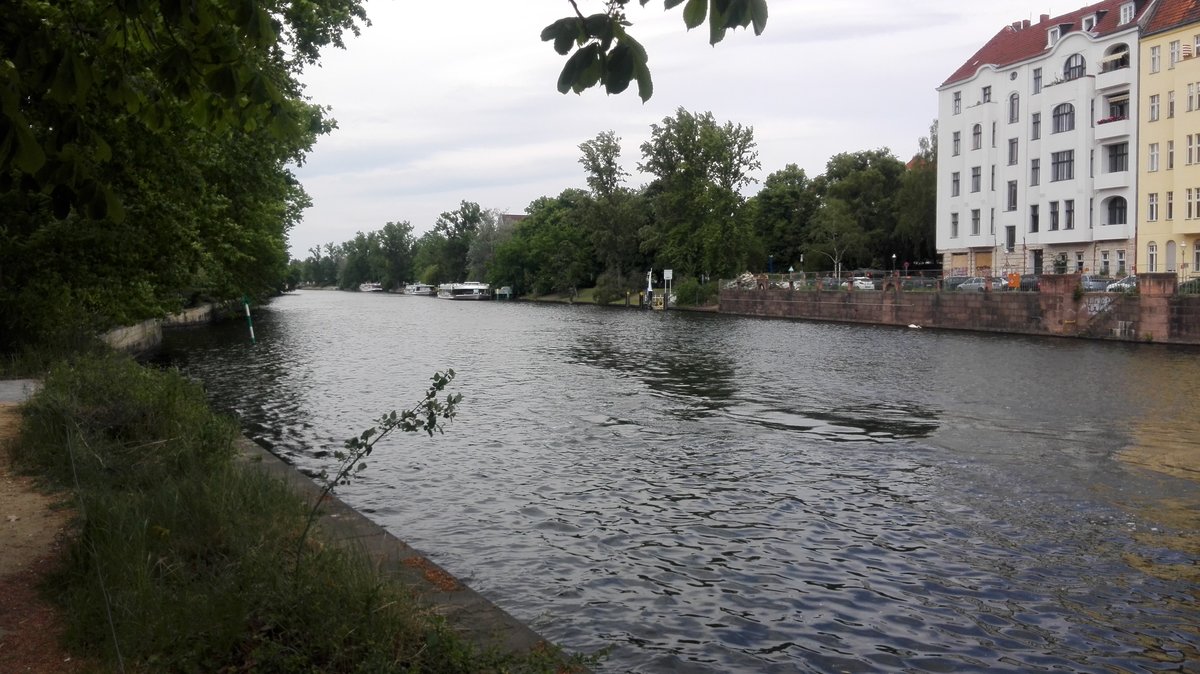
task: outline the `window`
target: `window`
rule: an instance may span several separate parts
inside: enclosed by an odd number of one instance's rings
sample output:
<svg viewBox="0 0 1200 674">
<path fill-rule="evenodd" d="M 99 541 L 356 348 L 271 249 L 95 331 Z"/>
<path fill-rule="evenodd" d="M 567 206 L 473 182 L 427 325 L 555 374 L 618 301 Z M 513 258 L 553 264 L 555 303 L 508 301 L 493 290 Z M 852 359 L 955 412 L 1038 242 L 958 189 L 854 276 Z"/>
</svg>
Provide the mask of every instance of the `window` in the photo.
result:
<svg viewBox="0 0 1200 674">
<path fill-rule="evenodd" d="M 1195 108 L 1194 102 L 1195 90 L 1195 84 L 1190 82 L 1187 86 L 1187 101 L 1186 110 L 1190 112 Z"/>
<path fill-rule="evenodd" d="M 1192 188 L 1187 188 L 1185 192 L 1186 215 L 1186 219 L 1192 219 L 1194 214 L 1192 201 L 1193 197 L 1193 192 Z"/>
<path fill-rule="evenodd" d="M 1153 122 L 1159 120 L 1159 107 L 1160 95 L 1154 94 L 1149 97 L 1149 121 Z"/>
<path fill-rule="evenodd" d="M 951 213 L 950 230 L 950 238 L 958 238 L 959 232 L 959 213 Z"/>
<path fill-rule="evenodd" d="M 989 211 L 989 234 L 995 236 L 995 208 L 991 208 Z"/>
<path fill-rule="evenodd" d="M 1042 69 L 1039 67 L 1033 69 L 1033 79 L 1032 77 L 1033 94 L 1037 94 L 1041 92 L 1042 88 Z"/>
<path fill-rule="evenodd" d="M 992 122 L 991 129 L 991 147 L 994 148 L 996 147 L 997 139 L 997 127 L 996 122 Z"/>
<path fill-rule="evenodd" d="M 1158 193 L 1150 193 L 1148 196 L 1148 205 L 1147 220 L 1152 222 L 1158 220 Z"/>
<path fill-rule="evenodd" d="M 1063 76 L 1066 81 L 1074 80 L 1082 77 L 1086 75 L 1086 64 L 1082 55 L 1078 54 L 1074 54 L 1066 60 L 1063 70 Z"/>
<path fill-rule="evenodd" d="M 953 172 L 951 179 L 951 196 L 960 196 L 960 172 Z"/>
<path fill-rule="evenodd" d="M 1167 95 L 1167 118 L 1173 118 L 1175 115 L 1175 90 L 1170 90 Z"/>
<path fill-rule="evenodd" d="M 1093 14 L 1087 16 L 1083 18 L 1082 23 L 1082 31 L 1089 32 L 1095 29 L 1096 23 L 1096 16 Z"/>
<path fill-rule="evenodd" d="M 1101 252 L 1101 261 L 1099 273 L 1103 276 L 1108 276 L 1110 273 L 1110 251 L 1105 250 Z"/>
<path fill-rule="evenodd" d="M 1037 233 L 1039 230 L 1039 206 L 1035 204 L 1030 206 L 1030 210 L 1029 233 Z"/>
<path fill-rule="evenodd" d="M 1147 171 L 1154 172 L 1158 171 L 1159 165 L 1159 143 L 1149 143 Z"/>
<path fill-rule="evenodd" d="M 1016 93 L 1012 93 L 1009 98 L 1008 120 L 1010 124 L 1013 123 L 1017 123 L 1019 119 L 1019 95 Z"/>
<path fill-rule="evenodd" d="M 1051 182 L 1054 182 L 1073 179 L 1074 150 L 1066 150 L 1052 153 L 1052 169 Z"/>
<path fill-rule="evenodd" d="M 1074 121 L 1074 106 L 1070 103 L 1063 103 L 1053 108 L 1053 133 L 1060 133 L 1074 130 L 1075 126 Z"/>
<path fill-rule="evenodd" d="M 1108 203 L 1108 213 L 1107 224 L 1114 225 L 1122 225 L 1127 223 L 1127 201 L 1122 197 L 1117 196 L 1110 199 Z"/>
<path fill-rule="evenodd" d="M 1190 191 L 1192 200 L 1189 204 L 1188 208 L 1189 208 L 1190 217 L 1200 218 L 1200 188 L 1192 188 Z"/>
<path fill-rule="evenodd" d="M 1061 27 L 1056 26 L 1048 29 L 1047 34 L 1048 47 L 1053 47 L 1059 39 L 1061 35 Z"/>
<path fill-rule="evenodd" d="M 1166 166 L 1167 170 L 1172 170 L 1174 166 L 1174 140 L 1167 140 L 1167 159 Z"/>
<path fill-rule="evenodd" d="M 972 149 L 977 150 L 981 148 L 982 144 L 982 126 L 979 124 L 974 124 L 972 131 Z"/>
<path fill-rule="evenodd" d="M 952 138 L 952 153 L 954 157 L 960 155 L 961 149 L 961 131 L 954 131 Z"/>
<path fill-rule="evenodd" d="M 1008 165 L 1016 165 L 1018 162 L 1018 139 L 1013 138 L 1008 140 Z"/>
<path fill-rule="evenodd" d="M 1075 273 L 1082 273 L 1084 266 L 1084 255 L 1082 251 L 1076 251 L 1075 256 Z"/>
<path fill-rule="evenodd" d="M 1005 251 L 1011 253 L 1015 251 L 1015 226 L 1010 225 L 1005 227 Z"/>
<path fill-rule="evenodd" d="M 1148 267 L 1148 272 L 1157 272 L 1157 263 L 1158 251 L 1157 244 L 1153 242 L 1150 242 L 1147 247 Z"/>
<path fill-rule="evenodd" d="M 992 165 L 990 168 L 990 185 L 989 189 L 993 192 L 996 191 L 996 166 Z"/>
<path fill-rule="evenodd" d="M 980 209 L 973 209 L 971 212 L 971 236 L 978 236 L 980 232 Z"/>
<path fill-rule="evenodd" d="M 1107 120 L 1100 121 L 1112 121 L 1129 118 L 1129 95 L 1127 91 L 1123 93 L 1107 97 L 1105 100 L 1107 107 Z"/>
<path fill-rule="evenodd" d="M 1107 173 L 1124 172 L 1128 170 L 1128 143 L 1119 143 L 1106 146 L 1108 165 Z"/>
<path fill-rule="evenodd" d="M 1156 73 L 1160 71 L 1161 53 L 1161 46 L 1152 46 L 1150 49 L 1150 60 L 1149 73 Z"/>
<path fill-rule="evenodd" d="M 985 103 L 991 101 L 991 86 L 983 86 L 981 92 L 981 101 Z"/>
<path fill-rule="evenodd" d="M 1070 230 L 1074 229 L 1074 200 L 1069 199 L 1064 201 L 1064 230 Z"/>
<path fill-rule="evenodd" d="M 1031 139 L 1036 140 L 1040 139 L 1041 131 L 1040 126 L 1041 118 L 1040 113 L 1032 113 L 1031 118 Z"/>
<path fill-rule="evenodd" d="M 1030 166 L 1030 185 L 1035 186 L 1040 184 L 1040 158 L 1032 158 Z"/>
<path fill-rule="evenodd" d="M 1007 211 L 1013 211 L 1017 210 L 1017 195 L 1018 197 L 1017 181 L 1008 181 L 1007 186 Z"/>
<path fill-rule="evenodd" d="M 1181 60 L 1180 41 L 1178 40 L 1174 40 L 1169 43 L 1169 53 L 1168 68 L 1174 68 L 1175 64 Z"/>
<path fill-rule="evenodd" d="M 1126 274 L 1125 251 L 1123 250 L 1117 250 L 1117 274 L 1122 276 Z"/>
<path fill-rule="evenodd" d="M 961 92 L 957 91 L 953 93 L 953 114 L 957 115 L 961 113 Z"/>
<path fill-rule="evenodd" d="M 1187 148 L 1187 152 L 1185 165 L 1191 165 L 1194 161 L 1194 155 L 1193 134 L 1187 134 L 1186 138 Z"/>
<path fill-rule="evenodd" d="M 1057 231 L 1059 228 L 1059 205 L 1057 201 L 1052 201 L 1049 203 L 1050 221 L 1049 231 Z"/>
<path fill-rule="evenodd" d="M 1165 194 L 1165 220 L 1173 220 L 1173 191 L 1167 191 Z"/>
<path fill-rule="evenodd" d="M 980 192 L 981 188 L 981 167 L 977 166 L 972 168 L 971 185 L 971 192 L 974 193 Z"/>
<path fill-rule="evenodd" d="M 1120 16 L 1119 25 L 1127 24 L 1133 20 L 1135 12 L 1135 6 L 1133 2 L 1128 2 L 1121 5 L 1120 10 Z"/>
</svg>

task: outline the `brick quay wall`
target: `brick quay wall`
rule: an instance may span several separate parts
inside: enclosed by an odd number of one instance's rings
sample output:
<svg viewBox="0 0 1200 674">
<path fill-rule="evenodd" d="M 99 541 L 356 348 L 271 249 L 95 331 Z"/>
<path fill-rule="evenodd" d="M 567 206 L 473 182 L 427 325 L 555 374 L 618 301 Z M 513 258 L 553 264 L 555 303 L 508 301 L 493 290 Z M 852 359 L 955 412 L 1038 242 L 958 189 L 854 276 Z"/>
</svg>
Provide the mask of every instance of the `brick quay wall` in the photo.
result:
<svg viewBox="0 0 1200 674">
<path fill-rule="evenodd" d="M 1175 273 L 1139 275 L 1139 291 L 1132 293 L 1079 293 L 1079 276 L 1071 274 L 1042 276 L 1040 292 L 995 291 L 975 292 L 947 291 L 903 291 L 898 279 L 886 278 L 882 290 L 795 290 L 783 288 L 721 290 L 719 300 L 719 313 L 735 315 L 934 328 L 1129 341 L 1200 345 L 1200 295 L 1178 295 Z"/>
</svg>

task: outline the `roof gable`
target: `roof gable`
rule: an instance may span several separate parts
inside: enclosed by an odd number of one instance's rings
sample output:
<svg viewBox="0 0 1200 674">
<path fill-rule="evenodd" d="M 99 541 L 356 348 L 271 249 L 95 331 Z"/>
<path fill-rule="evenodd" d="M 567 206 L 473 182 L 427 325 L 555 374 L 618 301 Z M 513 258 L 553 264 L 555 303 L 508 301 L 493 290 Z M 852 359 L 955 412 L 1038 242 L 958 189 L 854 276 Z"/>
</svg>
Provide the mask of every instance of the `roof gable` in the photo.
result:
<svg viewBox="0 0 1200 674">
<path fill-rule="evenodd" d="M 1106 0 L 1053 18 L 1043 14 L 1037 23 L 1018 21 L 1004 27 L 986 44 L 944 81 L 943 87 L 972 77 L 984 66 L 1002 67 L 1027 60 L 1050 51 L 1052 47 L 1048 41 L 1048 31 L 1055 27 L 1061 27 L 1061 38 L 1082 30 L 1083 18 L 1095 15 L 1097 24 L 1088 33 L 1094 37 L 1101 37 L 1135 27 L 1146 4 L 1144 0 L 1136 0 L 1134 21 L 1120 25 L 1120 7 L 1132 0 Z M 1185 4 L 1199 4 L 1200 0 L 1179 0 Z"/>
<path fill-rule="evenodd" d="M 1200 0 L 1159 0 L 1152 11 L 1146 25 L 1145 34 L 1149 35 L 1166 31 L 1186 25 L 1200 22 Z"/>
</svg>

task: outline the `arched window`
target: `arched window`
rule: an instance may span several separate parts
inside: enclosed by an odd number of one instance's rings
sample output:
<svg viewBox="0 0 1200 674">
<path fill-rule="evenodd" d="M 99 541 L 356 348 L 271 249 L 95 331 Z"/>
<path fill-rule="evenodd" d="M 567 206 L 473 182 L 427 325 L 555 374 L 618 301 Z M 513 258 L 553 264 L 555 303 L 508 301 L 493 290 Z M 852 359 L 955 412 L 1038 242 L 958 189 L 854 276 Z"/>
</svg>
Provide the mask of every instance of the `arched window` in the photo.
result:
<svg viewBox="0 0 1200 674">
<path fill-rule="evenodd" d="M 1147 247 L 1147 262 L 1148 269 L 1147 271 L 1152 273 L 1157 271 L 1158 253 L 1158 248 L 1156 243 L 1150 242 Z"/>
<path fill-rule="evenodd" d="M 1102 61 L 1101 72 L 1109 72 L 1115 70 L 1129 67 L 1130 63 L 1129 49 L 1127 45 L 1123 44 L 1119 44 L 1113 46 L 1103 58 Z"/>
<path fill-rule="evenodd" d="M 1067 59 L 1064 66 L 1063 74 L 1065 80 L 1073 80 L 1082 77 L 1086 74 L 1086 68 L 1085 61 L 1082 55 L 1078 54 L 1074 54 Z"/>
<path fill-rule="evenodd" d="M 1054 108 L 1053 113 L 1053 133 L 1057 133 L 1074 130 L 1075 126 L 1074 113 L 1074 108 L 1072 104 L 1068 103 L 1062 103 Z"/>
<path fill-rule="evenodd" d="M 982 127 L 979 123 L 973 126 L 972 135 L 972 149 L 977 150 L 981 148 L 982 142 Z"/>
<path fill-rule="evenodd" d="M 1125 198 L 1117 196 L 1112 198 L 1108 202 L 1108 215 L 1107 224 L 1114 225 L 1120 225 L 1127 224 L 1127 203 Z"/>
<path fill-rule="evenodd" d="M 1008 119 L 1009 123 L 1017 123 L 1019 119 L 1019 95 L 1016 93 L 1012 93 L 1009 98 Z"/>
</svg>

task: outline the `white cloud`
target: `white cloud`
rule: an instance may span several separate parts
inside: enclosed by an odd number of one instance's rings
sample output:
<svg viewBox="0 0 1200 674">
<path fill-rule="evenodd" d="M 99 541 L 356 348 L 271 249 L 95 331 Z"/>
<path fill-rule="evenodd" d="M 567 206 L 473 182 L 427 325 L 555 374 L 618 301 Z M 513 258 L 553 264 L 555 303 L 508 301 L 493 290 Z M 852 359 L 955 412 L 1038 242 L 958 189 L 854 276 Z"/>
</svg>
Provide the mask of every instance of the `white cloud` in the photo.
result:
<svg viewBox="0 0 1200 674">
<path fill-rule="evenodd" d="M 730 31 L 723 43 L 710 48 L 706 28 L 686 32 L 679 8 L 665 13 L 657 0 L 642 8 L 630 2 L 631 33 L 646 46 L 655 83 L 655 97 L 643 105 L 633 91 L 610 97 L 597 90 L 563 96 L 554 88 L 564 60 L 538 38 L 542 27 L 572 11 L 567 1 L 513 2 L 478 0 L 423 3 L 371 0 L 366 6 L 373 25 L 347 40 L 347 49 L 326 51 L 321 66 L 304 75 L 308 94 L 315 103 L 331 106 L 340 128 L 321 139 L 297 174 L 315 203 L 290 237 L 295 257 L 317 244 L 344 241 L 391 221 L 410 220 L 418 234 L 430 228 L 440 213 L 455 209 L 463 199 L 508 212 L 522 212 L 531 200 L 586 185 L 576 146 L 603 131 L 614 130 L 623 140 L 623 162 L 636 186 L 646 180 L 636 172 L 640 144 L 649 138 L 650 126 L 682 108 L 754 128 L 762 165 L 759 180 L 793 162 L 815 177 L 833 154 L 888 147 L 903 160 L 913 153 L 936 113 L 936 87 L 1005 24 L 1032 16 L 1028 0 L 967 3 L 960 0 L 846 0 L 836 3 L 771 0 L 767 32 Z M 580 0 L 584 13 L 600 11 L 599 0 Z"/>
</svg>

